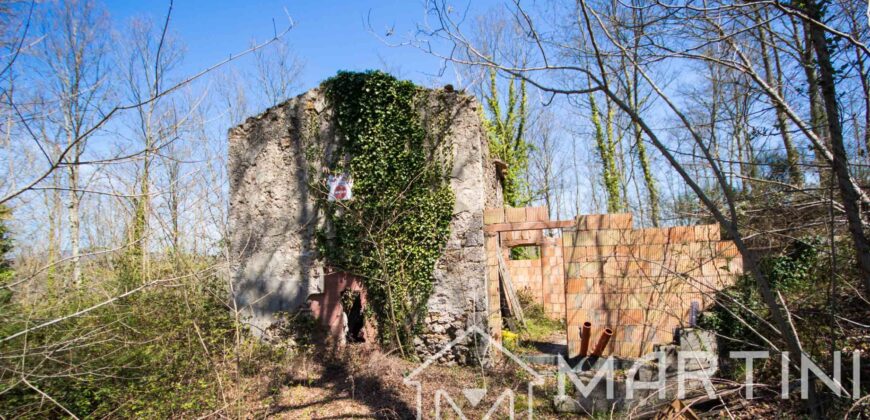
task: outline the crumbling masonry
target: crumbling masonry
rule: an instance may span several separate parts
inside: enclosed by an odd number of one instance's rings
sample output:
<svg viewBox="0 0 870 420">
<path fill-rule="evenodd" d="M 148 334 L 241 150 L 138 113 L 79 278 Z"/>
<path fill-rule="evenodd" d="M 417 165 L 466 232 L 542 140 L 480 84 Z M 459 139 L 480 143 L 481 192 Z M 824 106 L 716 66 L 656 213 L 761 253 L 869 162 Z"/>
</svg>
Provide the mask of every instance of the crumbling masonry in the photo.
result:
<svg viewBox="0 0 870 420">
<path fill-rule="evenodd" d="M 587 320 L 594 325 L 593 338 L 605 325 L 616 332 L 605 353 L 632 358 L 650 350 L 653 344 L 670 342 L 676 328 L 686 324 L 693 301 L 699 310 L 711 303 L 710 294 L 730 283 L 743 266 L 731 242 L 720 240 L 718 226 L 677 227 L 658 229 L 632 229 L 631 215 L 590 215 L 566 221 L 549 221 L 546 208 L 501 208 L 502 193 L 498 170 L 490 157 L 477 103 L 473 98 L 451 91 L 431 90 L 418 113 L 426 125 L 437 116 L 448 116 L 449 133 L 446 139 L 454 154 L 450 186 L 456 198 L 449 238 L 434 272 L 434 290 L 428 302 L 428 315 L 423 333 L 414 340 L 419 353 L 432 355 L 468 326 L 477 325 L 500 340 L 502 324 L 502 280 L 497 267 L 497 253 L 522 245 L 540 245 L 540 259 L 507 261 L 515 287 L 527 290 L 545 309 L 547 316 L 566 320 L 570 356 L 578 354 L 579 326 Z M 314 89 L 251 118 L 229 131 L 230 219 L 231 266 L 235 301 L 256 334 L 265 334 L 279 313 L 309 308 L 325 313 L 335 323 L 335 291 L 323 293 L 333 285 L 331 271 L 317 256 L 314 234 L 325 222 L 309 190 L 309 180 L 325 169 L 315 162 L 330 161 L 339 141 L 323 92 Z M 443 356 L 442 362 L 466 362 L 470 352 L 461 345 Z M 313 149 L 326 155 L 319 159 L 309 159 Z"/>
<path fill-rule="evenodd" d="M 316 229 L 326 223 L 309 190 L 309 179 L 324 170 L 315 162 L 330 161 L 339 141 L 328 106 L 320 89 L 313 90 L 274 107 L 230 130 L 229 135 L 230 211 L 230 245 L 235 301 L 256 334 L 264 334 L 280 312 L 289 312 L 309 307 L 309 297 L 317 296 L 333 285 L 323 283 L 330 269 L 318 258 L 314 236 Z M 483 227 L 484 208 L 499 206 L 502 201 L 501 187 L 487 149 L 487 139 L 480 122 L 478 104 L 473 98 L 450 91 L 431 90 L 419 111 L 421 119 L 427 126 L 446 116 L 449 132 L 445 140 L 452 149 L 453 164 L 450 185 L 456 198 L 449 238 L 434 273 L 434 290 L 429 300 L 425 331 L 415 341 L 419 351 L 425 354 L 434 352 L 471 323 L 486 328 L 487 318 L 486 270 Z M 469 353 L 460 345 L 443 360 L 464 362 Z M 324 159 L 312 159 L 306 156 L 313 149 L 329 155 Z M 320 308 L 335 302 L 317 302 Z"/>
</svg>

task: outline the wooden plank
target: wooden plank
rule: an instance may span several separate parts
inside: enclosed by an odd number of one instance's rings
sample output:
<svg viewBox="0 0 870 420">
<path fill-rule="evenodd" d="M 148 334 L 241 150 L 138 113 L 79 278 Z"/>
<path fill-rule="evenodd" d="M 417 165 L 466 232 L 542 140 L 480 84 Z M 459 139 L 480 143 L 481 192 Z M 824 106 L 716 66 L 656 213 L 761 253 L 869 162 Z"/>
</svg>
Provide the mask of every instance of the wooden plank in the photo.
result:
<svg viewBox="0 0 870 420">
<path fill-rule="evenodd" d="M 499 273 L 504 286 L 505 293 L 508 304 L 508 309 L 511 314 L 518 322 L 522 328 L 525 328 L 524 313 L 511 280 L 509 271 L 502 252 L 497 252 L 498 256 Z"/>
</svg>

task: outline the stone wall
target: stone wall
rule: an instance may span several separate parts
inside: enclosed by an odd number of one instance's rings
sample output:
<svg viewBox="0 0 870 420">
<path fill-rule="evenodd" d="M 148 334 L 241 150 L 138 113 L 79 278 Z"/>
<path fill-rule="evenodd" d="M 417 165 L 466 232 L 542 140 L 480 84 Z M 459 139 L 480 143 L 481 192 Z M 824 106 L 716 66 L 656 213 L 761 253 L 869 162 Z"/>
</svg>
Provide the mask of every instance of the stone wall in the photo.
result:
<svg viewBox="0 0 870 420">
<path fill-rule="evenodd" d="M 303 309 L 309 296 L 323 292 L 324 266 L 317 254 L 313 233 L 326 222 L 309 193 L 309 179 L 315 179 L 334 159 L 335 150 L 340 140 L 334 129 L 329 107 L 320 89 L 313 90 L 267 110 L 229 131 L 230 219 L 230 247 L 235 301 L 256 334 L 260 334 L 275 321 L 278 312 Z M 472 322 L 486 328 L 486 301 L 483 208 L 500 205 L 502 196 L 494 165 L 490 161 L 486 137 L 479 118 L 479 106 L 473 98 L 450 91 L 432 90 L 421 103 L 419 111 L 421 119 L 428 128 L 447 127 L 449 131 L 442 146 L 452 149 L 453 167 L 450 183 L 456 199 L 449 240 L 435 270 L 434 290 L 428 304 L 429 312 L 426 329 L 416 342 L 422 353 L 432 353 Z M 444 358 L 459 361 L 465 357 L 460 350 Z"/>
<path fill-rule="evenodd" d="M 293 311 L 305 306 L 309 294 L 322 292 L 323 267 L 316 259 L 314 232 L 323 222 L 308 189 L 309 166 L 304 152 L 311 138 L 319 138 L 327 153 L 335 148 L 335 137 L 329 125 L 317 126 L 316 121 L 326 119 L 327 115 L 310 118 L 312 112 L 323 112 L 326 108 L 322 94 L 314 90 L 270 109 L 230 130 L 228 155 L 230 187 L 229 215 L 231 266 L 236 304 L 252 327 L 255 334 L 260 334 L 275 321 L 275 317 L 279 312 Z"/>
</svg>

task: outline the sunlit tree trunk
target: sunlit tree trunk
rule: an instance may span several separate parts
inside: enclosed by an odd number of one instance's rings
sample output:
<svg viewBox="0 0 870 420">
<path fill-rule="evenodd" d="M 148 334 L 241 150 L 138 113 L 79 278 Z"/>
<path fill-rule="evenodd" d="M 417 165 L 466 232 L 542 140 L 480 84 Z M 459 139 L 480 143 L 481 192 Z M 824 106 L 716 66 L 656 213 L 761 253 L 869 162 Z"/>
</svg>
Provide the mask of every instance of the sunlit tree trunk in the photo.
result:
<svg viewBox="0 0 870 420">
<path fill-rule="evenodd" d="M 775 88 L 780 97 L 784 97 L 784 91 L 782 87 L 782 76 L 778 51 L 774 43 L 777 42 L 773 39 L 768 39 L 767 32 L 769 31 L 767 24 L 759 28 L 759 41 L 762 60 L 766 78 L 769 85 Z M 800 158 L 790 134 L 785 111 L 779 102 L 773 101 L 773 105 L 775 110 L 777 128 L 780 132 L 786 154 L 786 158 L 788 163 L 788 171 L 790 183 L 797 186 L 803 186 L 803 175 L 800 168 Z M 768 44 L 770 41 L 775 67 L 772 65 L 768 50 Z"/>
<path fill-rule="evenodd" d="M 622 202 L 620 192 L 620 179 L 616 164 L 615 153 L 615 146 L 612 140 L 612 112 L 608 112 L 607 121 L 602 124 L 600 111 L 596 102 L 594 95 L 589 94 L 589 102 L 591 115 L 590 117 L 595 131 L 594 133 L 598 155 L 602 165 L 602 179 L 607 197 L 607 211 L 610 213 L 616 213 L 622 211 Z"/>
<path fill-rule="evenodd" d="M 850 180 L 851 175 L 844 143 L 843 129 L 841 124 L 835 78 L 835 71 L 831 60 L 830 47 L 827 42 L 824 30 L 816 24 L 807 24 L 811 36 L 819 67 L 821 95 L 826 113 L 832 151 L 834 157 L 832 163 L 842 199 L 842 203 L 847 219 L 850 233 L 853 240 L 857 259 L 866 292 L 870 295 L 870 244 L 864 231 L 858 192 Z M 815 1 L 809 1 L 807 5 L 807 15 L 812 19 L 818 22 L 823 21 L 821 5 Z"/>
</svg>

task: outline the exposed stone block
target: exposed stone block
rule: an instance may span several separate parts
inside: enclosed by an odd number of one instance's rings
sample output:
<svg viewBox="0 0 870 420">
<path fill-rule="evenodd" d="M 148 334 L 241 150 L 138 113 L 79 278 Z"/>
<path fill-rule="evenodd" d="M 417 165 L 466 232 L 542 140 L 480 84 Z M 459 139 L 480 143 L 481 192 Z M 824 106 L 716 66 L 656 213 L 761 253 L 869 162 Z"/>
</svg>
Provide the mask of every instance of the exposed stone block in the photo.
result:
<svg viewBox="0 0 870 420">
<path fill-rule="evenodd" d="M 601 246 L 613 246 L 619 244 L 621 239 L 621 231 L 617 230 L 611 230 L 600 230 L 595 233 L 597 233 L 596 237 L 595 244 Z"/>
<path fill-rule="evenodd" d="M 584 230 L 586 231 L 578 231 L 574 233 L 573 246 L 597 246 L 597 231 Z"/>
<path fill-rule="evenodd" d="M 694 226 L 696 240 L 703 241 L 716 241 L 720 240 L 720 233 L 718 224 L 713 224 L 711 225 L 702 225 Z"/>
</svg>

